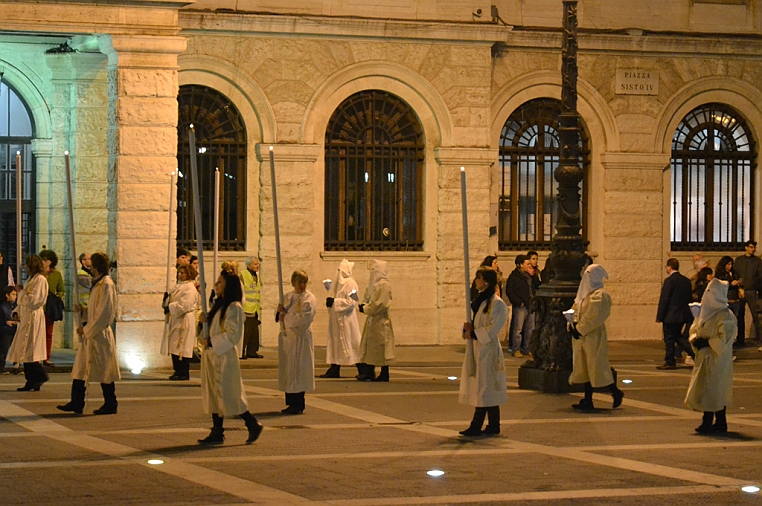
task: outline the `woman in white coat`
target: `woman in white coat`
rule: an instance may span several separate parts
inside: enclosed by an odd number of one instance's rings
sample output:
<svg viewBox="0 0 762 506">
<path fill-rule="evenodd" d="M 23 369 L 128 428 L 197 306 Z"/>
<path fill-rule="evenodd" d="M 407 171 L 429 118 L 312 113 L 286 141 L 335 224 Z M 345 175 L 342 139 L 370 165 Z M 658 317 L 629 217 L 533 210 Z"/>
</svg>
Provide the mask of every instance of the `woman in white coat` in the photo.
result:
<svg viewBox="0 0 762 506">
<path fill-rule="evenodd" d="M 363 331 L 359 359 L 365 371 L 357 380 L 389 382 L 389 365 L 395 361 L 395 349 L 394 334 L 391 320 L 389 316 L 389 309 L 392 299 L 392 292 L 387 270 L 387 262 L 375 260 L 371 269 L 369 282 L 364 299 L 365 303 L 359 305 L 359 311 L 367 315 Z M 375 366 L 381 366 L 381 371 L 378 377 L 375 376 Z"/>
<path fill-rule="evenodd" d="M 608 274 L 601 265 L 594 264 L 587 267 L 583 274 L 573 306 L 574 314 L 574 322 L 569 328 L 573 338 L 573 370 L 569 379 L 569 384 L 584 384 L 584 398 L 577 404 L 571 405 L 574 409 L 586 411 L 594 409 L 592 396 L 594 388 L 608 388 L 613 397 L 613 408 L 620 407 L 624 394 L 615 384 L 608 356 L 607 333 L 605 323 L 611 313 L 612 299 L 604 287 L 604 279 L 608 279 Z"/>
<path fill-rule="evenodd" d="M 10 348 L 6 360 L 12 362 L 23 362 L 26 381 L 24 386 L 17 389 L 19 391 L 39 391 L 42 384 L 50 379 L 41 362 L 47 359 L 45 314 L 43 308 L 46 302 L 49 289 L 47 281 L 43 273 L 44 268 L 41 257 L 34 255 L 30 255 L 26 257 L 25 267 L 29 278 L 25 287 L 15 286 L 18 293 L 17 301 L 20 320 L 17 331 Z"/>
<path fill-rule="evenodd" d="M 199 295 L 194 283 L 196 273 L 191 265 L 180 265 L 178 269 L 178 283 L 169 295 L 164 301 L 164 310 L 168 320 L 162 340 L 161 354 L 171 354 L 173 363 L 174 373 L 169 379 L 175 381 L 189 380 L 189 367 L 196 341 L 196 317 L 195 310 L 199 301 Z"/>
<path fill-rule="evenodd" d="M 283 305 L 279 305 L 276 320 L 282 322 L 278 343 L 279 357 L 279 389 L 285 393 L 286 408 L 281 411 L 285 414 L 301 414 L 305 408 L 305 393 L 315 390 L 313 337 L 311 326 L 315 316 L 317 303 L 315 296 L 307 290 L 308 276 L 303 270 L 297 270 L 292 273 L 291 282 L 294 290 L 285 295 Z"/>
<path fill-rule="evenodd" d="M 466 341 L 466 354 L 461 374 L 459 403 L 476 407 L 469 429 L 459 432 L 464 436 L 496 435 L 500 433 L 500 405 L 507 402 L 507 387 L 503 353 L 499 340 L 499 334 L 507 319 L 507 309 L 505 304 L 496 293 L 498 279 L 496 270 L 489 267 L 480 267 L 476 274 L 475 287 L 479 293 L 471 305 L 473 316 L 473 324 L 466 322 L 463 327 L 463 337 Z M 488 416 L 488 426 L 482 431 L 485 416 Z"/>
<path fill-rule="evenodd" d="M 329 369 L 319 377 L 326 378 L 340 378 L 340 366 L 357 365 L 358 374 L 362 375 L 363 371 L 362 365 L 358 363 L 359 349 L 361 336 L 356 309 L 359 298 L 358 291 L 358 286 L 352 275 L 354 263 L 342 258 L 338 271 L 337 279 L 333 284 L 334 296 L 326 298 L 326 305 L 329 309 L 329 325 L 326 355 L 326 363 L 330 365 Z"/>
<path fill-rule="evenodd" d="M 210 433 L 206 438 L 198 440 L 199 444 L 208 445 L 223 444 L 224 439 L 223 417 L 238 416 L 244 420 L 248 431 L 247 444 L 253 443 L 259 436 L 263 428 L 249 411 L 236 346 L 243 337 L 244 327 L 244 315 L 241 303 L 242 293 L 240 281 L 236 275 L 223 270 L 214 286 L 216 297 L 208 316 L 202 314 L 201 321 L 211 321 L 209 328 L 209 337 L 206 341 L 201 360 L 201 382 L 202 404 L 204 411 L 212 416 L 213 426 Z"/>
<path fill-rule="evenodd" d="M 105 404 L 94 411 L 94 415 L 116 414 L 118 405 L 115 393 L 115 381 L 121 378 L 117 359 L 114 335 L 110 326 L 116 315 L 116 292 L 114 283 L 107 274 L 109 269 L 109 259 L 105 253 L 94 253 L 91 257 L 93 277 L 87 311 L 87 326 L 76 329 L 81 339 L 72 370 L 72 379 L 71 398 L 69 403 L 57 406 L 58 410 L 80 414 L 84 410 L 86 387 L 89 381 L 100 382 Z M 77 311 L 81 310 L 77 305 Z"/>
<path fill-rule="evenodd" d="M 733 360 L 732 345 L 737 333 L 737 320 L 728 306 L 728 282 L 714 278 L 707 286 L 703 296 L 699 315 L 690 328 L 690 341 L 696 354 L 691 380 L 685 400 L 685 405 L 694 410 L 704 412 L 702 424 L 694 430 L 699 433 L 727 433 L 726 406 L 732 402 L 732 390 Z"/>
</svg>

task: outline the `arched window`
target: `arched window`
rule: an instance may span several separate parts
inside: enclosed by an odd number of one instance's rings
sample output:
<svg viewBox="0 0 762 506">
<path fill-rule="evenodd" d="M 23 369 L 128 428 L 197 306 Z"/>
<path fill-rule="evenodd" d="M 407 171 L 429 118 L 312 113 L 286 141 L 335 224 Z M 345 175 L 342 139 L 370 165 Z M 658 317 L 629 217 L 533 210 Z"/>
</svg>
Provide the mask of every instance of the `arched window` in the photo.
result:
<svg viewBox="0 0 762 506">
<path fill-rule="evenodd" d="M 420 122 L 411 108 L 398 97 L 382 91 L 368 90 L 351 95 L 334 112 L 328 124 L 325 143 L 325 250 L 387 250 L 414 251 L 423 249 L 423 185 L 424 139 Z"/>
<path fill-rule="evenodd" d="M 754 198 L 754 170 L 756 166 L 756 153 L 754 140 L 742 117 L 727 105 L 712 103 L 698 107 L 686 115 L 675 131 L 672 148 L 671 250 L 741 250 L 744 242 L 753 236 Z"/>
<path fill-rule="evenodd" d="M 559 100 L 548 98 L 530 100 L 514 111 L 503 126 L 499 147 L 499 160 L 502 177 L 499 201 L 499 250 L 548 250 L 555 231 L 557 216 L 557 181 L 552 177 L 560 161 L 559 121 L 562 105 Z M 580 160 L 586 175 L 589 165 L 589 153 L 588 138 L 583 124 L 580 129 Z M 584 232 L 584 201 L 583 197 L 583 236 Z"/>
<path fill-rule="evenodd" d="M 31 149 L 31 142 L 33 137 L 34 125 L 27 106 L 15 91 L 4 83 L 0 83 L 0 242 L 5 265 L 15 266 L 17 258 L 16 249 L 17 245 L 16 230 L 16 153 L 20 151 L 22 159 L 22 265 L 24 256 L 36 250 L 34 238 L 34 232 L 36 228 L 35 217 L 35 185 L 34 162 Z"/>
<path fill-rule="evenodd" d="M 192 187 L 190 179 L 189 126 L 193 123 L 196 134 L 197 157 L 199 176 L 204 250 L 213 250 L 215 168 L 220 168 L 220 217 L 219 250 L 240 251 L 245 250 L 246 214 L 246 164 L 247 150 L 246 129 L 240 113 L 230 100 L 215 90 L 201 85 L 180 86 L 178 129 L 178 165 L 181 175 L 177 182 L 178 216 L 177 239 L 178 245 L 195 251 L 196 239 Z"/>
</svg>

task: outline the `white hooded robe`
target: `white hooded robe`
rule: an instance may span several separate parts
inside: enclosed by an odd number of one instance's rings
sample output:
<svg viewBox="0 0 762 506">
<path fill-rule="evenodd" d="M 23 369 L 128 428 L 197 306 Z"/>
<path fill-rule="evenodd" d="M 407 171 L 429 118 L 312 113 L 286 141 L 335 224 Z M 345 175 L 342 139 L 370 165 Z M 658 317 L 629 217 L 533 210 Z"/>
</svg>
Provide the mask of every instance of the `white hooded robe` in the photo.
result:
<svg viewBox="0 0 762 506">
<path fill-rule="evenodd" d="M 329 309 L 329 324 L 326 355 L 326 363 L 348 366 L 357 364 L 359 359 L 359 349 L 361 338 L 356 308 L 357 302 L 350 295 L 352 291 L 358 292 L 358 285 L 352 277 L 353 263 L 343 258 L 339 267 L 337 280 L 334 284 L 334 305 Z"/>
<path fill-rule="evenodd" d="M 17 302 L 20 321 L 6 359 L 10 362 L 37 362 L 47 359 L 45 324 L 45 317 L 43 307 L 46 302 L 49 290 L 46 278 L 41 274 L 35 274 L 18 294 Z"/>
<path fill-rule="evenodd" d="M 92 285 L 87 310 L 87 324 L 84 328 L 84 333 L 76 355 L 71 375 L 73 379 L 103 383 L 112 383 L 121 378 L 116 352 L 116 345 L 113 332 L 110 326 L 116 316 L 116 292 L 114 283 L 109 276 L 105 276 Z"/>
<path fill-rule="evenodd" d="M 192 279 L 176 285 L 170 294 L 168 305 L 169 311 L 169 317 L 162 340 L 161 351 L 163 355 L 171 354 L 186 358 L 192 358 L 193 350 L 196 345 L 196 319 L 195 310 L 199 302 L 199 294 Z"/>
<path fill-rule="evenodd" d="M 370 275 L 369 285 L 364 297 L 365 303 L 363 311 L 367 317 L 364 325 L 360 350 L 360 362 L 375 366 L 386 366 L 394 362 L 395 356 L 395 345 L 393 328 L 389 313 L 389 309 L 392 299 L 392 293 L 387 271 L 387 262 L 375 260 Z"/>
</svg>

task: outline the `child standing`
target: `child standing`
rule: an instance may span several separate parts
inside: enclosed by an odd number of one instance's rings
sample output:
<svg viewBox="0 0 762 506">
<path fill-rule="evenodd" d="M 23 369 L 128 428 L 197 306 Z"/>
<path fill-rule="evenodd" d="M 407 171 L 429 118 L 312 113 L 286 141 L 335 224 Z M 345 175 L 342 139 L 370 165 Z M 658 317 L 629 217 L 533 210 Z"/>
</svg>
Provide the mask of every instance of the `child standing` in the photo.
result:
<svg viewBox="0 0 762 506">
<path fill-rule="evenodd" d="M 17 293 L 14 286 L 9 286 L 4 291 L 4 299 L 0 304 L 0 374 L 10 374 L 5 368 L 6 358 L 14 336 L 18 322 L 13 314 L 16 310 L 16 305 Z"/>
</svg>

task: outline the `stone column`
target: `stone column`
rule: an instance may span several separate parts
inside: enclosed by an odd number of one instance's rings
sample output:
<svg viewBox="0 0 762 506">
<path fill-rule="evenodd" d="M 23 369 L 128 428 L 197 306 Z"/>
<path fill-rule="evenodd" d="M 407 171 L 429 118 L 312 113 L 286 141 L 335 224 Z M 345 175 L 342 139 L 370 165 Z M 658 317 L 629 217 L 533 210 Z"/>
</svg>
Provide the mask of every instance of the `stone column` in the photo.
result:
<svg viewBox="0 0 762 506">
<path fill-rule="evenodd" d="M 460 176 L 460 168 L 465 166 L 467 177 L 467 196 L 469 227 L 469 243 L 470 263 L 472 278 L 481 260 L 494 252 L 490 247 L 489 227 L 490 223 L 490 166 L 497 162 L 498 154 L 497 149 L 477 148 L 441 148 L 435 148 L 435 157 L 439 164 L 438 189 L 437 270 L 439 325 L 439 344 L 452 344 L 461 342 L 461 330 L 465 315 L 465 298 Z"/>
<path fill-rule="evenodd" d="M 628 153 L 610 153 L 602 154 L 601 159 L 604 170 L 604 233 L 603 256 L 610 278 L 606 286 L 614 302 L 608 325 L 609 335 L 616 338 L 641 338 L 660 335 L 661 330 L 655 322 L 657 301 L 664 272 L 664 260 L 669 250 L 668 236 L 664 237 L 664 223 L 669 223 L 669 213 L 665 214 L 663 184 L 663 170 L 670 165 L 670 154 Z M 632 329 L 638 329 L 635 336 Z"/>
<path fill-rule="evenodd" d="M 117 333 L 120 363 L 130 368 L 167 364 L 169 359 L 158 354 L 164 319 L 160 305 L 165 286 L 169 190 L 170 174 L 176 167 L 178 105 L 177 55 L 185 50 L 187 39 L 179 37 L 127 36 L 99 36 L 99 44 L 102 52 L 108 56 L 109 111 L 108 118 L 108 254 L 118 262 L 117 288 L 118 296 Z"/>
<path fill-rule="evenodd" d="M 321 281 L 316 278 L 315 266 L 318 262 L 314 248 L 317 233 L 322 238 L 323 230 L 315 230 L 315 211 L 323 208 L 315 206 L 315 163 L 324 152 L 320 145 L 275 144 L 274 148 L 282 261 L 284 293 L 290 291 L 290 274 L 298 268 L 307 270 L 312 286 L 317 287 Z M 278 299 L 278 283 L 273 215 L 272 186 L 269 157 L 269 144 L 258 144 L 257 155 L 260 165 L 260 240 L 258 248 L 261 260 L 263 320 L 262 325 L 262 345 L 267 346 L 277 346 L 278 327 L 273 318 L 275 306 Z M 309 288 L 319 294 L 322 288 Z M 250 172 L 249 178 L 256 176 Z"/>
</svg>

